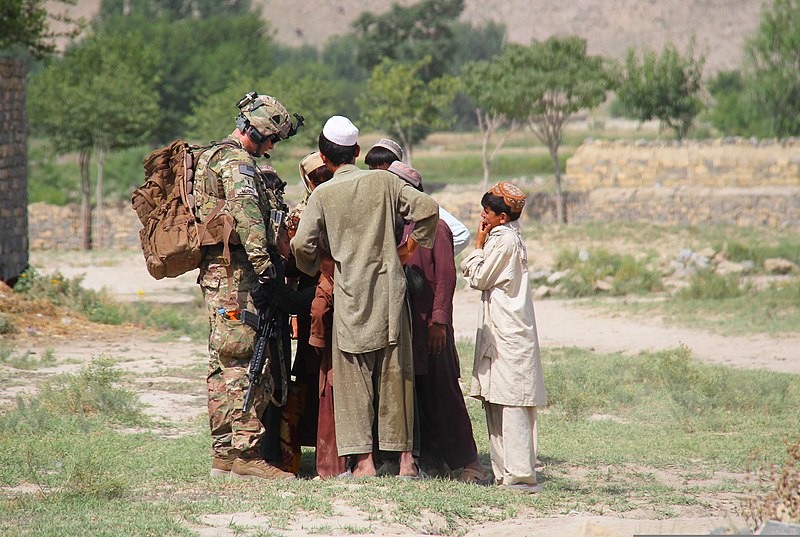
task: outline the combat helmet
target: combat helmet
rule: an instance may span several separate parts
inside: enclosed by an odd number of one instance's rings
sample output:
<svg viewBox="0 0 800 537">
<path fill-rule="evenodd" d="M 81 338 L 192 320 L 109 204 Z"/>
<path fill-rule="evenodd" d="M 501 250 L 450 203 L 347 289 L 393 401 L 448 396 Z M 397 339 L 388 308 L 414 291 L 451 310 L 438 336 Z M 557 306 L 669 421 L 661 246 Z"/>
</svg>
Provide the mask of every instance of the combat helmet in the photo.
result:
<svg viewBox="0 0 800 537">
<path fill-rule="evenodd" d="M 259 94 L 252 90 L 236 104 L 240 111 L 236 124 L 237 128 L 255 143 L 261 145 L 272 139 L 274 143 L 288 138 L 296 134 L 299 127 L 303 125 L 303 117 L 295 113 L 296 124 L 292 122 L 287 110 L 278 100 L 271 96 Z"/>
</svg>

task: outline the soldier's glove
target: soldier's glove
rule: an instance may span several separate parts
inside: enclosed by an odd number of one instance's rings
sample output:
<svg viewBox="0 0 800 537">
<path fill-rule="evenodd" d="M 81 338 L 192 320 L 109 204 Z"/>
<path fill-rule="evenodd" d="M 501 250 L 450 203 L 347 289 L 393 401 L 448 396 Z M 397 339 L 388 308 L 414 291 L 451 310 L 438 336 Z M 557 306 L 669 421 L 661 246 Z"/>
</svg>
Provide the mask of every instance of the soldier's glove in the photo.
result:
<svg viewBox="0 0 800 537">
<path fill-rule="evenodd" d="M 257 282 L 251 290 L 251 295 L 253 302 L 257 309 L 262 310 L 271 304 L 275 292 L 275 288 L 278 282 L 274 265 L 271 265 L 266 271 L 257 277 Z"/>
</svg>

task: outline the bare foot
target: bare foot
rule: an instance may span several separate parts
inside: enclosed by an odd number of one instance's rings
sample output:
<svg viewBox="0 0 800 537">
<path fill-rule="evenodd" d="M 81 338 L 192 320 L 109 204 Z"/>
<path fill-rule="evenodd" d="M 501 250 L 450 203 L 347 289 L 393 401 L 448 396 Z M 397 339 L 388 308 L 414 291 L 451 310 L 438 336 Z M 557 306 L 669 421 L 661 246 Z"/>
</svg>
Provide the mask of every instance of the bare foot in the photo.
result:
<svg viewBox="0 0 800 537">
<path fill-rule="evenodd" d="M 415 476 L 419 473 L 419 469 L 413 457 L 412 452 L 409 451 L 405 452 L 401 452 L 400 457 L 400 469 L 399 476 L 407 476 L 411 477 Z"/>
<path fill-rule="evenodd" d="M 360 454 L 356 455 L 356 464 L 351 474 L 355 477 L 374 477 L 378 475 L 375 467 L 372 453 L 367 454 Z"/>
</svg>

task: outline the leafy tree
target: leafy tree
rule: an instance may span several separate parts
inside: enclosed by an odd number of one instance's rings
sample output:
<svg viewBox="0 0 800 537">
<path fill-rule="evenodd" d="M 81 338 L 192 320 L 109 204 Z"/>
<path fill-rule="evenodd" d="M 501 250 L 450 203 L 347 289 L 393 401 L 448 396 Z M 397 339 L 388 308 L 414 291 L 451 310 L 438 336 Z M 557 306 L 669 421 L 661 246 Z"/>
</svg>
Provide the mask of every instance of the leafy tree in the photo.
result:
<svg viewBox="0 0 800 537">
<path fill-rule="evenodd" d="M 420 76 L 427 81 L 443 75 L 447 70 L 456 49 L 453 32 L 453 25 L 464 10 L 464 0 L 424 0 L 409 6 L 393 4 L 389 12 L 380 15 L 364 12 L 353 24 L 356 37 L 358 63 L 370 71 L 379 66 L 384 59 L 413 63 L 429 57 L 428 61 L 420 72 Z"/>
<path fill-rule="evenodd" d="M 746 84 L 750 87 L 753 97 L 752 104 L 760 117 L 764 118 L 771 134 L 780 137 L 796 135 L 800 134 L 800 52 L 800 0 L 773 0 L 771 7 L 766 3 L 762 11 L 760 24 L 755 34 L 746 44 L 745 53 Z"/>
<path fill-rule="evenodd" d="M 702 72 L 705 61 L 704 55 L 694 57 L 694 44 L 692 40 L 685 56 L 681 55 L 674 45 L 667 43 L 660 56 L 652 51 L 644 51 L 641 61 L 632 47 L 628 51 L 624 71 L 621 75 L 617 95 L 623 106 L 631 112 L 635 118 L 641 121 L 659 119 L 663 128 L 673 129 L 680 140 L 687 136 L 697 115 L 703 110 L 704 104 L 701 97 L 702 85 Z"/>
<path fill-rule="evenodd" d="M 52 38 L 62 35 L 73 35 L 78 29 L 78 22 L 62 15 L 58 17 L 48 15 L 44 0 L 3 0 L 0 4 L 0 51 L 11 48 L 19 48 L 34 57 L 41 58 L 53 52 L 54 46 Z M 49 29 L 49 18 L 55 18 L 72 24 L 73 31 L 58 34 Z M 69 4 L 74 4 L 76 0 L 61 0 L 56 3 Z"/>
<path fill-rule="evenodd" d="M 161 120 L 155 133 L 158 142 L 164 143 L 185 135 L 187 119 L 192 115 L 193 107 L 207 97 L 223 90 L 241 73 L 245 73 L 254 80 L 264 76 L 274 68 L 271 61 L 272 42 L 267 33 L 267 26 L 256 15 L 216 16 L 203 19 L 161 20 L 148 20 L 143 15 L 134 13 L 127 17 L 117 16 L 106 20 L 98 26 L 98 33 L 104 35 L 123 36 L 135 46 L 144 47 L 150 46 L 159 52 L 159 58 L 154 68 L 158 81 L 159 104 Z"/>
<path fill-rule="evenodd" d="M 515 130 L 517 125 L 515 121 L 510 121 L 510 126 L 490 149 L 492 136 L 503 126 L 509 124 L 508 117 L 501 110 L 508 110 L 510 75 L 504 63 L 493 61 L 480 61 L 466 64 L 463 69 L 461 79 L 464 93 L 470 97 L 475 105 L 475 112 L 479 129 L 482 134 L 483 187 L 485 191 L 488 187 L 491 164 L 508 137 Z"/>
<path fill-rule="evenodd" d="M 249 76 L 239 76 L 222 91 L 210 96 L 195 106 L 193 115 L 189 122 L 191 136 L 202 143 L 225 136 L 234 128 L 234 121 L 238 114 L 236 104 L 247 91 L 254 90 L 272 95 L 282 103 L 291 114 L 296 112 L 304 116 L 307 125 L 298 132 L 296 141 L 315 147 L 319 131 L 325 120 L 340 109 L 339 104 L 347 98 L 347 94 L 343 89 L 346 85 L 335 79 L 331 69 L 321 63 L 310 63 L 302 65 L 284 65 L 279 67 L 267 77 L 254 81 Z M 276 151 L 282 151 L 284 144 L 278 144 Z"/>
<path fill-rule="evenodd" d="M 367 84 L 367 89 L 358 99 L 364 121 L 371 127 L 387 131 L 400 142 L 404 150 L 405 162 L 412 163 L 413 147 L 427 136 L 432 129 L 446 127 L 451 119 L 442 114 L 449 106 L 457 90 L 457 79 L 445 75 L 427 82 L 420 76 L 431 60 L 427 57 L 414 64 L 405 64 L 386 59 L 374 69 Z"/>
<path fill-rule="evenodd" d="M 771 126 L 766 118 L 756 114 L 753 105 L 753 97 L 747 81 L 740 71 L 725 71 L 717 73 L 708 83 L 708 90 L 713 100 L 713 104 L 708 113 L 708 120 L 720 132 L 727 135 L 748 136 L 752 135 L 769 136 L 771 131 Z"/>
<path fill-rule="evenodd" d="M 505 24 L 489 21 L 476 27 L 468 23 L 458 22 L 454 23 L 452 27 L 455 50 L 450 64 L 452 68 L 446 71 L 450 74 L 457 74 L 466 63 L 478 61 L 489 60 L 502 54 L 504 44 L 507 36 Z"/>
<path fill-rule="evenodd" d="M 100 152 L 97 202 L 102 205 L 102 155 L 107 151 L 140 144 L 150 136 L 159 119 L 155 80 L 146 76 L 154 71 L 156 56 L 152 49 L 136 47 L 121 37 L 91 37 L 67 52 L 63 59 L 54 60 L 49 66 L 32 76 L 29 91 L 28 112 L 30 120 L 38 126 L 35 134 L 46 136 L 59 154 L 78 150 L 80 169 L 81 210 L 83 226 L 83 247 L 87 249 L 92 245 L 91 228 L 89 166 L 93 152 Z"/>
<path fill-rule="evenodd" d="M 571 116 L 580 110 L 594 108 L 605 100 L 607 91 L 613 88 L 614 82 L 613 70 L 602 57 L 587 55 L 585 39 L 574 36 L 563 37 L 553 37 L 541 42 L 535 40 L 527 47 L 516 44 L 508 44 L 501 59 L 497 63 L 497 69 L 507 70 L 508 76 L 505 91 L 499 95 L 496 104 L 498 111 L 503 112 L 509 117 L 525 122 L 537 137 L 548 149 L 554 168 L 557 199 L 557 222 L 566 223 L 566 214 L 561 182 L 561 171 L 558 158 L 558 151 L 563 138 L 563 129 Z"/>
</svg>

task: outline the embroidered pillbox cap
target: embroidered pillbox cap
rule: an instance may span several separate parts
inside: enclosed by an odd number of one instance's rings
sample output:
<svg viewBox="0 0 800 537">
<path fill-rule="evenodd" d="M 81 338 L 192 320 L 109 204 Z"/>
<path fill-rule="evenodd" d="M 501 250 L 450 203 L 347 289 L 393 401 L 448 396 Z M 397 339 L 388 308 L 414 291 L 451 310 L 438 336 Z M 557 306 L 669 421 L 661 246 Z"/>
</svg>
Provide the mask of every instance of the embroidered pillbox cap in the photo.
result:
<svg viewBox="0 0 800 537">
<path fill-rule="evenodd" d="M 388 170 L 396 175 L 400 178 L 408 183 L 415 188 L 419 189 L 422 183 L 422 176 L 417 170 L 399 161 L 394 161 L 389 166 Z"/>
<path fill-rule="evenodd" d="M 345 146 L 353 146 L 357 144 L 359 131 L 351 121 L 347 117 L 337 115 L 329 118 L 324 125 L 322 132 L 323 136 L 331 142 L 338 145 Z"/>
<path fill-rule="evenodd" d="M 498 197 L 502 197 L 504 201 L 513 212 L 521 212 L 526 202 L 526 196 L 519 188 L 511 183 L 505 182 L 499 182 L 491 187 L 487 193 L 490 193 Z"/>
<path fill-rule="evenodd" d="M 387 138 L 383 138 L 375 142 L 372 147 L 381 147 L 386 149 L 392 152 L 396 156 L 398 160 L 403 160 L 403 152 L 402 148 L 398 143 L 393 140 Z"/>
</svg>

